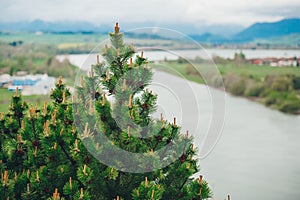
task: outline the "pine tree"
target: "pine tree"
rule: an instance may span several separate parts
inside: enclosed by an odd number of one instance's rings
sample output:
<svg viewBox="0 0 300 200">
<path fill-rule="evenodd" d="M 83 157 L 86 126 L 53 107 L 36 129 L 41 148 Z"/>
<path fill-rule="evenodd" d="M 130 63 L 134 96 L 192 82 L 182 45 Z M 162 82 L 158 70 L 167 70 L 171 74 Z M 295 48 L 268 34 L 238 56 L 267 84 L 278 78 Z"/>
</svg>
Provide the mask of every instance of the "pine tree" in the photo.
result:
<svg viewBox="0 0 300 200">
<path fill-rule="evenodd" d="M 174 117 L 174 123 L 170 123 L 163 119 L 154 119 L 151 115 L 155 112 L 157 96 L 146 87 L 151 83 L 152 73 L 147 60 L 142 53 L 134 58 L 135 50 L 133 46 L 125 44 L 123 40 L 123 33 L 119 32 L 120 27 L 116 24 L 114 33 L 110 33 L 111 46 L 106 45 L 102 52 L 103 62 L 98 58 L 96 64 L 92 66 L 88 76 L 83 76 L 73 95 L 73 103 L 70 97 L 70 93 L 60 77 L 51 94 L 52 100 L 49 104 L 45 103 L 43 108 L 31 105 L 23 101 L 21 95 L 17 93 L 13 96 L 8 114 L 0 114 L 0 165 L 1 177 L 0 194 L 3 199 L 108 199 L 152 199 L 205 199 L 211 197 L 211 192 L 206 181 L 202 180 L 202 175 L 197 180 L 191 176 L 199 171 L 196 156 L 196 150 L 188 133 L 182 135 Z M 120 149 L 129 153 L 119 154 Z"/>
</svg>

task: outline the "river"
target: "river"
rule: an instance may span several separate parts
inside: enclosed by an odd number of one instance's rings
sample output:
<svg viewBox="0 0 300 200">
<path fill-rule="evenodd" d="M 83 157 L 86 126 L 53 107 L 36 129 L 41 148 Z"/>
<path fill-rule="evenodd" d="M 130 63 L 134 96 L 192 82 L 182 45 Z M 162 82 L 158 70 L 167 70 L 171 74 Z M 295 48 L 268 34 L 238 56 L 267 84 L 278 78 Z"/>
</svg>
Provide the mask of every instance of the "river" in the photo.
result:
<svg viewBox="0 0 300 200">
<path fill-rule="evenodd" d="M 182 127 L 182 131 L 188 130 L 195 136 L 195 145 L 200 149 L 206 133 L 212 128 L 213 109 L 216 108 L 212 101 L 212 92 L 222 96 L 226 96 L 225 106 L 225 116 L 224 125 L 219 139 L 217 144 L 207 157 L 199 160 L 201 168 L 201 173 L 209 183 L 214 193 L 214 199 L 221 200 L 225 199 L 229 193 L 233 199 L 242 200 L 280 200 L 284 199 L 293 200 L 300 200 L 300 117 L 284 114 L 243 98 L 235 97 L 217 90 L 179 78 L 163 72 L 155 71 L 152 88 L 154 92 L 158 94 L 158 112 L 155 114 L 163 113 L 168 120 L 172 120 L 174 116 L 178 116 L 178 122 Z M 70 57 L 73 64 L 82 65 L 83 59 L 87 59 L 86 55 L 73 55 Z M 190 92 L 189 96 L 182 97 L 181 95 L 186 95 L 182 91 Z M 94 56 L 89 62 L 95 61 Z M 223 115 L 224 113 L 220 111 L 219 115 Z"/>
<path fill-rule="evenodd" d="M 284 199 L 295 200 L 300 200 L 300 192 L 299 188 L 300 184 L 300 117 L 284 114 L 243 98 L 239 98 L 226 94 L 226 102 L 225 106 L 226 110 L 224 125 L 220 138 L 216 146 L 206 158 L 200 160 L 201 172 L 210 184 L 214 193 L 214 199 L 223 200 L 229 193 L 233 199 L 246 200 L 280 200 Z M 195 138 L 195 143 L 200 149 L 204 135 L 210 127 L 212 115 L 213 107 L 209 90 L 215 90 L 202 85 L 190 82 L 189 83 L 198 99 L 197 103 L 199 108 L 197 113 L 193 104 L 186 106 L 191 108 L 188 114 L 188 121 L 192 123 L 181 124 L 183 119 L 179 122 L 183 127 L 183 131 L 187 129 L 191 131 Z M 159 108 L 168 113 L 167 117 L 170 121 L 173 116 L 181 116 L 180 109 L 180 103 L 175 104 L 165 88 L 171 87 L 181 91 L 186 81 L 168 74 L 160 72 L 156 72 L 154 78 L 154 82 L 161 82 L 161 80 L 168 80 L 168 86 L 164 83 L 164 87 L 155 87 L 158 97 Z M 199 122 L 199 126 L 194 130 L 193 123 L 196 123 L 197 116 L 198 114 Z M 219 93 L 223 93 L 220 91 L 213 91 Z"/>
<path fill-rule="evenodd" d="M 180 56 L 184 57 L 188 59 L 192 59 L 198 56 L 203 58 L 207 58 L 215 56 L 219 56 L 225 58 L 230 58 L 230 59 L 234 58 L 234 54 L 241 52 L 241 50 L 237 49 L 202 49 L 200 50 L 183 50 L 161 51 L 146 51 L 147 58 L 151 61 L 157 61 L 166 59 L 171 60 L 177 59 Z M 256 50 L 246 49 L 242 51 L 245 55 L 247 59 L 260 58 L 273 57 L 280 58 L 285 57 L 283 58 L 288 58 L 296 56 L 298 59 L 300 56 L 300 50 L 271 50 L 273 49 L 267 50 Z M 71 62 L 78 66 L 82 66 L 83 60 L 89 66 L 95 62 L 96 56 L 91 56 L 88 54 L 80 54 L 76 55 L 67 55 L 69 56 L 62 55 L 57 58 L 61 60 L 67 57 Z M 89 57 L 88 61 L 85 60 Z"/>
</svg>

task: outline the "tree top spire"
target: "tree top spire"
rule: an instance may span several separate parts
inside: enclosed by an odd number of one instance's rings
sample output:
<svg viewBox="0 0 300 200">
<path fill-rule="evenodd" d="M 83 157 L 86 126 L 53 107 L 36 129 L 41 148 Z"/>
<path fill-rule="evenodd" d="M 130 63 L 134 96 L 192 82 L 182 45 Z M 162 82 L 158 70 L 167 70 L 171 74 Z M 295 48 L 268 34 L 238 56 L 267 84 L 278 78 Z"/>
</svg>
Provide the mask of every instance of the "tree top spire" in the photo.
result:
<svg viewBox="0 0 300 200">
<path fill-rule="evenodd" d="M 117 21 L 114 29 L 115 30 L 115 34 L 119 33 L 120 27 L 119 28 L 118 23 Z"/>
</svg>

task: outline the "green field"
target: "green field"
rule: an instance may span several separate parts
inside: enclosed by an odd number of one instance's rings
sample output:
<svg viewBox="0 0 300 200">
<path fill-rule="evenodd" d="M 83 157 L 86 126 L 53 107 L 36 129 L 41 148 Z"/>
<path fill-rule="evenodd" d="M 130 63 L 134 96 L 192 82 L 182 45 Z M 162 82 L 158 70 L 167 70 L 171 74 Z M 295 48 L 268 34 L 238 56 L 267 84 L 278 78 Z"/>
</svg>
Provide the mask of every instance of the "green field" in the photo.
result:
<svg viewBox="0 0 300 200">
<path fill-rule="evenodd" d="M 22 33 L 14 33 L 0 34 L 0 43 L 4 43 L 6 44 L 14 42 L 21 41 L 25 44 L 46 45 L 53 47 L 56 47 L 58 55 L 59 54 L 69 53 L 73 54 L 84 53 L 88 53 L 100 44 L 105 43 L 110 43 L 109 39 L 108 34 L 96 33 L 87 34 L 75 33 L 45 33 L 39 34 L 26 32 Z M 195 48 L 194 42 L 188 41 L 171 40 L 162 38 L 151 38 L 151 36 L 143 35 L 133 35 L 126 38 L 126 43 L 130 44 L 133 43 L 137 47 L 167 47 L 170 49 L 188 49 Z"/>
<path fill-rule="evenodd" d="M 1 34 L 0 37 L 0 41 L 5 42 L 20 41 L 20 40 L 25 42 L 26 43 L 47 44 L 55 45 L 64 44 L 70 44 L 74 43 L 79 44 L 98 43 L 102 41 L 103 39 L 107 38 L 106 35 L 102 34 L 62 34 L 46 33 L 38 34 L 25 32 L 23 33 L 17 33 Z"/>
<path fill-rule="evenodd" d="M 200 75 L 199 70 L 194 73 L 187 73 L 188 68 L 192 68 L 196 69 L 201 68 L 201 71 L 208 72 L 210 67 L 216 67 L 220 74 L 220 75 L 224 76 L 232 74 L 239 76 L 246 77 L 260 81 L 266 77 L 266 76 L 273 75 L 283 76 L 288 75 L 293 75 L 300 76 L 300 68 L 292 67 L 273 67 L 266 65 L 260 66 L 248 64 L 244 64 L 238 65 L 232 62 L 228 62 L 225 64 L 217 64 L 215 65 L 211 63 L 197 63 L 193 66 L 188 63 L 179 63 L 176 61 L 166 61 L 168 62 L 163 62 L 159 64 L 153 64 L 152 66 L 157 69 L 161 69 L 174 74 L 178 73 L 182 75 L 189 80 L 194 81 L 199 83 L 203 83 L 203 79 L 199 79 Z M 172 72 L 173 71 L 169 69 L 175 69 L 176 73 Z"/>
<path fill-rule="evenodd" d="M 15 94 L 13 92 L 9 92 L 6 88 L 0 88 L 0 112 L 5 112 L 5 114 L 8 110 L 9 106 L 11 102 L 11 96 Z M 29 104 L 36 105 L 37 102 L 39 107 L 43 105 L 45 101 L 49 101 L 50 98 L 49 95 L 32 95 L 28 96 L 24 96 L 22 97 L 25 102 L 26 100 Z"/>
<path fill-rule="evenodd" d="M 222 65 L 218 64 L 218 68 L 219 68 L 221 74 L 225 74 L 232 73 L 239 75 L 246 76 L 251 76 L 255 78 L 260 79 L 272 74 L 277 75 L 285 75 L 290 74 L 299 75 L 300 77 L 300 68 L 292 67 L 273 67 L 266 65 L 260 66 L 247 64 L 245 65 L 235 65 L 231 63 L 231 64 Z"/>
</svg>

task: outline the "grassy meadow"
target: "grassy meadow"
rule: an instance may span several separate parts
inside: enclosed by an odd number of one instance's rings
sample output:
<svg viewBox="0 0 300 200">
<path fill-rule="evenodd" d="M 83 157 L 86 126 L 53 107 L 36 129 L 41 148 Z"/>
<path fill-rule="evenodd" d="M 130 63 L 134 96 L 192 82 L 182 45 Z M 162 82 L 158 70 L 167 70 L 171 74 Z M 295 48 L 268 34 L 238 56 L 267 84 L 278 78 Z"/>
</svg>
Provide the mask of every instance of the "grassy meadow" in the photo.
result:
<svg viewBox="0 0 300 200">
<path fill-rule="evenodd" d="M 6 113 L 8 110 L 11 103 L 11 98 L 14 94 L 13 92 L 9 92 L 6 88 L 0 88 L 0 112 L 2 112 Z M 30 104 L 28 105 L 32 104 L 34 106 L 36 106 L 36 103 L 39 107 L 43 106 L 44 102 L 50 100 L 50 95 L 31 95 L 27 96 L 24 96 L 22 97 L 24 101 L 26 101 Z"/>
</svg>

